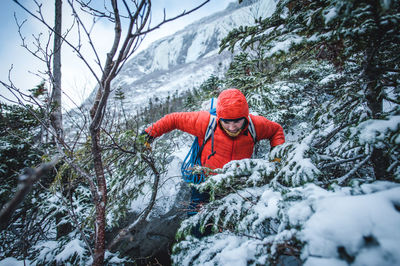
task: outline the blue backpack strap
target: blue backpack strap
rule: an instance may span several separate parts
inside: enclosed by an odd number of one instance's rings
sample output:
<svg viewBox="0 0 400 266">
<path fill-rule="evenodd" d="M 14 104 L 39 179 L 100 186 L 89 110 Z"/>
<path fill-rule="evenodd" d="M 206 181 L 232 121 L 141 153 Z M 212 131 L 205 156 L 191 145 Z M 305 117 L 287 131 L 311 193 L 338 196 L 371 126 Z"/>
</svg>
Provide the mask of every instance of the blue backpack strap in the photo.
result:
<svg viewBox="0 0 400 266">
<path fill-rule="evenodd" d="M 215 115 L 216 115 L 216 106 L 217 100 L 214 98 L 212 98 L 211 100 L 210 111 L 209 109 L 210 114 Z"/>
<path fill-rule="evenodd" d="M 257 137 L 255 128 L 250 116 L 249 114 L 248 119 L 249 123 L 248 128 L 248 130 L 253 139 L 254 143 L 258 142 L 257 141 Z"/>
<path fill-rule="evenodd" d="M 214 132 L 216 128 L 217 124 L 216 108 L 215 105 L 216 100 L 213 97 L 211 100 L 210 112 L 209 110 L 210 114 L 209 124 L 208 124 L 204 139 L 203 144 L 200 150 L 200 155 L 205 144 L 211 136 L 212 141 L 211 145 L 211 153 L 208 157 L 209 160 L 216 152 L 214 150 Z"/>
<path fill-rule="evenodd" d="M 209 121 L 201 148 L 199 145 L 199 141 L 198 137 L 196 137 L 191 147 L 182 164 L 181 169 L 182 176 L 184 180 L 189 183 L 193 183 L 198 184 L 204 181 L 205 177 L 204 173 L 198 174 L 192 174 L 192 168 L 196 165 L 201 165 L 201 154 L 205 144 L 211 137 L 212 141 L 212 152 L 209 157 L 215 154 L 214 147 L 214 132 L 216 128 L 217 124 L 216 109 L 215 104 L 216 100 L 212 99 L 210 109 L 210 117 Z"/>
<path fill-rule="evenodd" d="M 207 141 L 213 134 L 216 128 L 217 123 L 217 119 L 216 115 L 210 114 L 209 124 L 208 124 L 205 135 L 203 143 L 203 146 Z"/>
</svg>

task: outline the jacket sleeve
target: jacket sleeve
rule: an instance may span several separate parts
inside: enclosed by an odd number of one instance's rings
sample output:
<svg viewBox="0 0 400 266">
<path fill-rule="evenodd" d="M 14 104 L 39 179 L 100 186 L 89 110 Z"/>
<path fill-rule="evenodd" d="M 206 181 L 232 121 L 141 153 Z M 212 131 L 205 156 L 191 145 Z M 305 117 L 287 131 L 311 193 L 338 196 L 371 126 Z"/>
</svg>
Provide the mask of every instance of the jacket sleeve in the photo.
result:
<svg viewBox="0 0 400 266">
<path fill-rule="evenodd" d="M 251 118 L 254 124 L 256 131 L 257 136 L 257 140 L 265 139 L 269 139 L 271 147 L 275 147 L 276 146 L 284 143 L 285 142 L 285 138 L 282 126 L 279 124 L 275 122 L 269 120 L 264 117 L 251 115 Z"/>
<path fill-rule="evenodd" d="M 160 136 L 175 129 L 180 130 L 201 138 L 203 137 L 209 121 L 210 113 L 205 111 L 198 112 L 178 112 L 169 114 L 165 116 L 144 130 L 150 135 L 155 138 Z"/>
</svg>

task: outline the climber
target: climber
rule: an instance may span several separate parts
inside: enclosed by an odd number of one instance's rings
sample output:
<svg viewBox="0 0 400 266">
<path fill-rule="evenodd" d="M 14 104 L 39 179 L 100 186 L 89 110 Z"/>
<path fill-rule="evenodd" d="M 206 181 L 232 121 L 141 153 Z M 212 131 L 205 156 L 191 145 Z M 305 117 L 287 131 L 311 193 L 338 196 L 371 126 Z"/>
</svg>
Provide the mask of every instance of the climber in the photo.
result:
<svg viewBox="0 0 400 266">
<path fill-rule="evenodd" d="M 249 125 L 254 125 L 256 136 L 256 141 L 264 139 L 269 139 L 271 147 L 283 144 L 285 140 L 283 129 L 278 123 L 270 121 L 264 117 L 250 114 L 247 101 L 244 95 L 237 89 L 228 89 L 221 92 L 217 100 L 217 125 L 214 131 L 213 140 L 208 140 L 202 148 L 201 159 L 201 165 L 213 169 L 221 168 L 227 163 L 233 160 L 238 160 L 247 158 L 251 158 L 255 143 L 249 131 Z M 168 114 L 144 130 L 148 135 L 148 142 L 174 129 L 178 129 L 198 137 L 199 143 L 203 143 L 206 130 L 209 124 L 210 117 L 210 113 L 206 111 L 199 111 L 195 112 L 180 112 Z"/>
<path fill-rule="evenodd" d="M 244 95 L 237 89 L 228 89 L 221 92 L 217 100 L 216 115 L 216 122 L 212 137 L 204 143 L 205 134 L 207 129 L 211 125 L 210 120 L 211 116 L 210 112 L 205 111 L 172 113 L 165 116 L 146 129 L 147 140 L 150 144 L 155 138 L 175 129 L 178 129 L 198 137 L 199 144 L 202 146 L 200 150 L 201 165 L 213 169 L 221 168 L 227 163 L 233 160 L 238 160 L 247 158 L 251 158 L 256 140 L 268 139 L 272 148 L 285 142 L 284 133 L 282 127 L 278 123 L 270 121 L 264 117 L 249 114 L 249 109 L 247 101 Z M 208 193 L 200 193 L 197 189 L 192 187 L 192 191 L 191 208 L 195 211 L 187 213 L 190 215 L 195 214 L 201 204 L 209 202 L 209 197 Z"/>
</svg>

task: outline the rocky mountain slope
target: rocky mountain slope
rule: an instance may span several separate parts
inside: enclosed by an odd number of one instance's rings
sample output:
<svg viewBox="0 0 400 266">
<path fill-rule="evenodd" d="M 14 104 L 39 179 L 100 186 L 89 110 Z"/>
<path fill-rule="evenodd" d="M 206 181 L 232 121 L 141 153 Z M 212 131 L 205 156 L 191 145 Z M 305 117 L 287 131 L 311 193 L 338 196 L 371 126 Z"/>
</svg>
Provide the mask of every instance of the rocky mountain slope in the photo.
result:
<svg viewBox="0 0 400 266">
<path fill-rule="evenodd" d="M 200 85 L 204 81 L 212 75 L 221 76 L 227 69 L 233 57 L 232 53 L 225 51 L 219 54 L 219 43 L 227 34 L 230 30 L 241 25 L 248 25 L 254 23 L 254 18 L 271 14 L 275 8 L 275 2 L 271 0 L 265 1 L 248 1 L 242 4 L 232 3 L 224 11 L 213 14 L 194 23 L 174 34 L 154 42 L 145 50 L 133 57 L 125 66 L 113 83 L 114 92 L 119 88 L 124 94 L 129 110 L 135 110 L 137 106 L 147 102 L 149 98 L 157 97 L 161 99 L 169 94 L 177 91 L 181 93 Z"/>
</svg>

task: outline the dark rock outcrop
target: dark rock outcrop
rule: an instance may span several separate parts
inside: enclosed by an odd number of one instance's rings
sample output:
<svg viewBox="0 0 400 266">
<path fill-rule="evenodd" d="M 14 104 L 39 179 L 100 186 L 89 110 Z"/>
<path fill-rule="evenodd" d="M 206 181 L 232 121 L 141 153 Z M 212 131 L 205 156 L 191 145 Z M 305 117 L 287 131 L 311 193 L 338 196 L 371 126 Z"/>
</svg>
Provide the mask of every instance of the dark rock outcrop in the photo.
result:
<svg viewBox="0 0 400 266">
<path fill-rule="evenodd" d="M 115 246 L 115 251 L 119 251 L 122 256 L 127 256 L 135 260 L 138 265 L 148 265 L 156 262 L 165 265 L 170 265 L 170 250 L 175 240 L 175 236 L 180 224 L 187 216 L 186 210 L 190 199 L 190 188 L 187 184 L 182 182 L 175 198 L 171 209 L 167 212 L 161 215 L 152 215 L 132 232 L 131 232 Z M 132 223 L 136 220 L 138 213 L 132 213 L 127 215 L 126 220 L 120 223 L 120 227 L 113 230 L 108 235 L 108 239 L 110 240 L 114 238 L 121 228 Z"/>
</svg>

